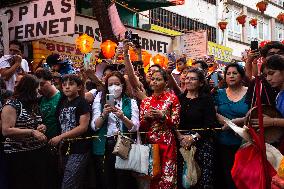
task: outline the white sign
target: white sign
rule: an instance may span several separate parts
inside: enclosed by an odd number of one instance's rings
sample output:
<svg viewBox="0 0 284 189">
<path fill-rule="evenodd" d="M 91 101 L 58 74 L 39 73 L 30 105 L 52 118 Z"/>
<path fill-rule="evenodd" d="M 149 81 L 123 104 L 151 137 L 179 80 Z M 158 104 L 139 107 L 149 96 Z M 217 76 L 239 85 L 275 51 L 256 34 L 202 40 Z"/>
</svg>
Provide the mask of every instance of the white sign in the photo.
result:
<svg viewBox="0 0 284 189">
<path fill-rule="evenodd" d="M 140 38 L 140 43 L 143 49 L 147 50 L 150 53 L 154 55 L 159 53 L 161 54 L 165 54 L 171 52 L 173 44 L 172 40 L 170 36 L 163 35 L 155 33 L 144 31 L 131 28 L 126 28 L 134 33 L 138 33 L 138 34 Z M 72 36 L 74 37 L 66 36 L 56 37 L 52 39 L 50 40 L 52 40 L 65 43 L 74 44 L 76 39 L 79 35 L 77 34 L 81 33 L 85 33 L 89 35 L 90 36 L 94 37 L 95 41 L 94 44 L 94 48 L 100 48 L 101 40 L 101 36 L 98 23 L 96 20 L 78 16 L 76 16 L 75 23 L 75 32 L 76 34 Z"/>
<path fill-rule="evenodd" d="M 74 0 L 39 0 L 11 7 L 7 7 L 0 10 L 0 14 L 8 14 L 8 24 L 9 28 L 10 40 L 15 40 L 24 41 L 42 38 L 54 36 L 58 36 L 70 34 L 74 33 L 75 11 L 75 7 Z"/>
<path fill-rule="evenodd" d="M 201 30 L 203 31 L 191 31 L 183 36 L 184 43 L 184 53 L 188 56 L 186 57 L 195 58 L 200 58 L 205 56 L 206 54 L 207 56 L 207 31 L 205 30 Z"/>
<path fill-rule="evenodd" d="M 9 53 L 9 40 L 8 23 L 8 16 L 4 15 L 0 15 L 0 57 L 4 55 Z"/>
</svg>

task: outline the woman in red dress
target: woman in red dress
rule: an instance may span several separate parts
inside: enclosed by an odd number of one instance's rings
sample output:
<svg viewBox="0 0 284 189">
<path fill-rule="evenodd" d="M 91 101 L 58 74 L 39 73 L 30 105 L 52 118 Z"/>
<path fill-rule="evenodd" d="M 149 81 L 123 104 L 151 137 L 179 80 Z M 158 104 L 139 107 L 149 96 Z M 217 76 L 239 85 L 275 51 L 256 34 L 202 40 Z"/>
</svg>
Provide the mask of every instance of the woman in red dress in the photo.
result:
<svg viewBox="0 0 284 189">
<path fill-rule="evenodd" d="M 147 132 L 146 138 L 148 143 L 153 144 L 159 144 L 159 148 L 161 165 L 161 174 L 159 178 L 156 178 L 151 181 L 151 189 L 175 189 L 177 184 L 176 185 L 177 169 L 177 150 L 176 143 L 174 135 L 175 130 L 176 130 L 180 120 L 179 118 L 180 112 L 180 104 L 177 97 L 172 93 L 167 91 L 166 87 L 168 79 L 167 74 L 163 69 L 158 71 L 154 72 L 151 79 L 150 86 L 154 92 L 153 95 L 143 100 L 141 104 L 140 113 L 140 129 Z"/>
</svg>

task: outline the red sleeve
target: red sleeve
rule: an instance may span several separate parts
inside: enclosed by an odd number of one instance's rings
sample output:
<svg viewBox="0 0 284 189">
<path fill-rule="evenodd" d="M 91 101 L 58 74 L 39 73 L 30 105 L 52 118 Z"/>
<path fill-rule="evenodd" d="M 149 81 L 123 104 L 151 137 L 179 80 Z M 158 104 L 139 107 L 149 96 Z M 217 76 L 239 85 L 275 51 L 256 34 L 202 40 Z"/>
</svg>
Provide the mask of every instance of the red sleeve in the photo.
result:
<svg viewBox="0 0 284 189">
<path fill-rule="evenodd" d="M 170 127 L 174 128 L 172 129 L 177 129 L 179 125 L 180 121 L 180 109 L 181 109 L 179 101 L 176 95 L 172 95 L 172 103 L 170 109 L 169 107 L 169 111 L 167 111 L 166 116 L 166 121 L 165 121 L 167 126 Z"/>
</svg>

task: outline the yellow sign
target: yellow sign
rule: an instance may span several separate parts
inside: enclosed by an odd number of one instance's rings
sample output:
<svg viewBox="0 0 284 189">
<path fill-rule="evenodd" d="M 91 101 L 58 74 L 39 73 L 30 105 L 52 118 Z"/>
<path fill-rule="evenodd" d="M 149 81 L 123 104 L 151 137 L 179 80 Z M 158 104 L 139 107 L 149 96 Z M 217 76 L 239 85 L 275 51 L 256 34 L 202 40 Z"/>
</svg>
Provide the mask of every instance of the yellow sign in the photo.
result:
<svg viewBox="0 0 284 189">
<path fill-rule="evenodd" d="M 178 36 L 182 35 L 182 33 L 177 31 L 165 28 L 157 25 L 151 24 L 151 29 L 149 30 L 154 31 L 161 33 L 174 36 Z"/>
<path fill-rule="evenodd" d="M 233 49 L 208 41 L 208 55 L 214 55 L 215 60 L 225 62 L 223 63 L 227 63 L 231 62 L 232 58 Z"/>
</svg>

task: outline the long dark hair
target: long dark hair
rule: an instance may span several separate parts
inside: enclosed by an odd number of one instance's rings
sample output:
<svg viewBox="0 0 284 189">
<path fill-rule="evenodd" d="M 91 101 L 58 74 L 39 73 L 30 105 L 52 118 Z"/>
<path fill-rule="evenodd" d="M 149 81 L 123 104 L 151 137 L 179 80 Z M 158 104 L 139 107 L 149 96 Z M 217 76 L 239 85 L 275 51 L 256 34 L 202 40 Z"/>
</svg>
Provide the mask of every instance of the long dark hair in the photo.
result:
<svg viewBox="0 0 284 189">
<path fill-rule="evenodd" d="M 32 110 L 33 110 L 33 108 L 37 106 L 38 99 L 37 98 L 37 94 L 38 96 L 37 90 L 39 86 L 39 81 L 34 75 L 26 74 L 28 75 L 24 75 L 22 79 L 20 80 L 18 84 L 15 88 L 15 90 L 12 96 L 12 99 L 15 99 L 20 100 L 25 108 Z"/>
<path fill-rule="evenodd" d="M 201 82 L 203 84 L 198 90 L 198 95 L 200 96 L 204 95 L 208 95 L 210 92 L 209 86 L 203 70 L 199 68 L 190 68 L 187 73 L 187 74 L 191 73 L 195 73 L 197 75 L 199 82 Z M 187 94 L 188 90 L 187 91 L 186 89 L 184 94 Z"/>
<path fill-rule="evenodd" d="M 110 77 L 115 76 L 118 78 L 119 78 L 119 79 L 121 83 L 123 88 L 122 89 L 122 96 L 126 94 L 126 82 L 123 76 L 120 72 L 116 71 L 113 72 L 109 73 L 111 74 L 108 74 L 105 80 L 105 86 L 103 92 L 102 90 L 101 103 L 103 106 L 106 102 L 106 94 L 109 94 L 108 87 L 108 81 Z"/>
</svg>

